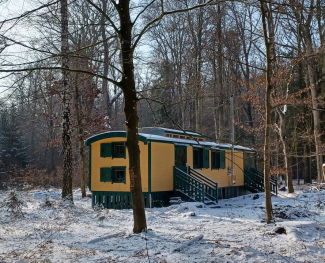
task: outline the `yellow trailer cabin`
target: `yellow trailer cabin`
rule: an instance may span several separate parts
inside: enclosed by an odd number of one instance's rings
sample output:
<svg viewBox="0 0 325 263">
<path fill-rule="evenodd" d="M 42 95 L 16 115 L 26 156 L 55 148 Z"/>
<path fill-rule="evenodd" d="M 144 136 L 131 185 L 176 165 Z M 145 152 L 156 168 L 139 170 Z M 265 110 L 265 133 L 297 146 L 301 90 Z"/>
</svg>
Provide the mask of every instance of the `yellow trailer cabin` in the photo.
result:
<svg viewBox="0 0 325 263">
<path fill-rule="evenodd" d="M 235 197 L 250 192 L 263 191 L 263 175 L 256 170 L 255 151 L 249 148 L 235 145 L 232 150 L 231 144 L 220 144 L 206 141 L 204 137 L 196 133 L 164 128 L 147 128 L 139 129 L 139 139 L 142 189 L 146 207 L 163 206 L 168 205 L 171 199 L 179 201 L 178 197 L 185 201 L 198 201 L 211 204 L 217 203 L 219 199 Z M 102 205 L 106 208 L 131 208 L 130 183 L 128 161 L 128 153 L 125 146 L 126 136 L 126 131 L 109 131 L 88 138 L 85 143 L 89 148 L 89 187 L 92 192 L 92 205 Z M 271 187 L 276 192 L 276 182 L 272 182 Z M 232 159 L 234 164 L 231 170 Z"/>
</svg>

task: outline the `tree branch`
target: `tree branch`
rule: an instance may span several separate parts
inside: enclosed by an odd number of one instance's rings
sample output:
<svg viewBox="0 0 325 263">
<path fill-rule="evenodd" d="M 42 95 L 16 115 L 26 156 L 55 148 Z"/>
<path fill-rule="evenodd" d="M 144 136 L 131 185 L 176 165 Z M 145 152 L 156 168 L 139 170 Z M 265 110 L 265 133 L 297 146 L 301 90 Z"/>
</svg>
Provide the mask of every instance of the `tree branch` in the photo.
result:
<svg viewBox="0 0 325 263">
<path fill-rule="evenodd" d="M 157 0 L 152 0 L 143 10 L 139 12 L 139 13 L 134 20 L 132 24 L 135 24 L 137 20 L 149 7 L 150 6 Z"/>
<path fill-rule="evenodd" d="M 84 0 L 86 1 L 98 11 L 109 21 L 115 32 L 119 35 L 120 35 L 120 33 L 118 29 L 115 25 L 114 23 L 108 15 L 100 8 L 90 0 Z"/>
<path fill-rule="evenodd" d="M 164 11 L 163 4 L 162 6 L 162 10 L 160 15 L 146 24 L 139 34 L 137 38 L 132 46 L 133 51 L 137 45 L 146 31 L 155 23 L 162 19 L 163 17 L 167 15 L 185 12 L 190 11 L 195 9 L 212 5 L 216 5 L 221 3 L 222 1 L 215 2 L 215 0 L 209 0 L 208 2 L 191 7 L 183 9 L 174 10 L 170 11 Z"/>
<path fill-rule="evenodd" d="M 34 67 L 36 68 L 18 69 L 0 69 L 0 73 L 19 72 L 29 72 L 37 70 L 64 70 L 70 72 L 74 72 L 81 73 L 104 79 L 119 87 L 120 88 L 122 88 L 121 81 L 116 81 L 112 79 L 95 73 L 84 70 L 75 69 L 59 67 Z"/>
<path fill-rule="evenodd" d="M 58 1 L 60 0 L 56 1 L 52 3 L 46 4 L 32 10 L 28 11 L 27 11 L 21 15 L 13 18 L 8 19 L 1 21 L 0 22 L 1 26 L 5 23 L 20 19 L 21 19 L 33 13 L 42 9 L 58 3 L 61 1 Z"/>
</svg>

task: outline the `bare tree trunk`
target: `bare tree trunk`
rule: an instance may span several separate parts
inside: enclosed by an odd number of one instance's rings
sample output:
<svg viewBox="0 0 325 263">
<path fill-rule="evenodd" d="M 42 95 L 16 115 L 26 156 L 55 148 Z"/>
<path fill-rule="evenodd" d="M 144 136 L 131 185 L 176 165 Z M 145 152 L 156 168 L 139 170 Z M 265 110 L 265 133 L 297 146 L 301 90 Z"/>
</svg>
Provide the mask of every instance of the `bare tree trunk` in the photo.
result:
<svg viewBox="0 0 325 263">
<path fill-rule="evenodd" d="M 317 89 L 316 91 L 317 86 L 315 78 L 315 71 L 312 64 L 313 60 L 312 59 L 308 59 L 308 72 L 311 89 L 312 107 L 313 107 L 312 114 L 313 112 L 314 130 L 315 145 L 316 151 L 317 173 L 317 180 L 319 184 L 323 181 L 322 166 L 323 162 L 322 149 L 321 135 L 320 126 L 320 115 L 318 110 L 317 93 Z"/>
<path fill-rule="evenodd" d="M 80 74 L 76 72 L 75 83 L 75 96 L 74 100 L 75 108 L 77 123 L 78 134 L 79 154 L 79 173 L 81 176 L 81 186 L 82 198 L 86 197 L 86 180 L 85 161 L 84 150 L 83 131 L 81 115 L 80 110 L 79 104 L 80 106 L 79 91 L 79 78 Z M 81 36 L 79 36 L 78 46 L 78 50 L 80 50 L 81 46 Z M 78 65 L 82 63 L 77 60 Z"/>
<path fill-rule="evenodd" d="M 219 135 L 218 130 L 218 107 L 219 107 L 218 102 L 218 98 L 217 79 L 217 75 L 216 60 L 216 56 L 214 51 L 213 54 L 212 66 L 213 70 L 213 105 L 214 107 L 213 111 L 214 125 L 214 129 L 215 139 L 217 142 L 219 138 L 218 135 Z M 213 46 L 215 46 L 214 43 Z"/>
<path fill-rule="evenodd" d="M 201 128 L 200 121 L 200 117 L 201 113 L 200 108 L 200 91 L 198 90 L 196 90 L 195 103 L 195 130 L 196 132 L 200 132 Z"/>
<path fill-rule="evenodd" d="M 293 6 L 291 7 L 293 11 L 297 21 L 301 27 L 301 31 L 304 41 L 306 49 L 307 61 L 307 68 L 311 94 L 312 102 L 312 108 L 314 127 L 314 136 L 316 152 L 317 172 L 317 180 L 319 183 L 324 180 L 322 170 L 323 159 L 322 152 L 321 132 L 320 119 L 320 114 L 318 108 L 317 93 L 318 83 L 316 79 L 316 71 L 314 58 L 310 56 L 313 52 L 313 47 L 311 31 L 311 25 L 313 18 L 315 9 L 314 0 L 312 0 L 308 7 L 297 1 L 293 1 Z M 309 10 L 306 15 L 299 11 L 304 9 Z M 319 4 L 317 0 L 317 5 Z M 321 39 L 323 37 L 320 35 Z"/>
<path fill-rule="evenodd" d="M 123 73 L 121 84 L 125 100 L 125 107 L 124 109 L 126 120 L 125 119 L 127 134 L 126 146 L 128 150 L 129 156 L 130 191 L 131 192 L 134 223 L 133 233 L 139 233 L 146 229 L 146 222 L 144 206 L 144 201 L 142 191 L 140 164 L 140 155 L 138 131 L 138 121 L 137 106 L 138 100 L 135 86 L 133 56 L 133 50 L 131 45 L 132 37 L 132 29 L 133 25 L 131 21 L 129 5 L 130 0 L 119 1 L 120 28 L 121 40 L 122 67 Z"/>
<path fill-rule="evenodd" d="M 265 198 L 266 218 L 267 224 L 271 223 L 272 219 L 272 205 L 271 200 L 270 177 L 270 146 L 271 124 L 271 114 L 272 110 L 271 103 L 271 93 L 273 86 L 271 78 L 272 70 L 271 49 L 271 45 L 268 34 L 267 29 L 267 12 L 271 12 L 267 10 L 267 5 L 265 0 L 260 0 L 260 5 L 261 13 L 263 28 L 263 34 L 266 51 L 266 84 L 265 107 L 265 131 L 264 154 L 264 178 Z"/>
<path fill-rule="evenodd" d="M 309 158 L 307 156 L 307 151 L 306 147 L 307 148 L 306 144 L 304 144 L 303 149 L 304 153 L 302 154 L 304 155 L 303 159 L 303 163 L 304 167 L 303 172 L 304 184 L 308 183 L 312 183 L 312 182 L 309 170 L 309 164 L 308 160 Z"/>
<path fill-rule="evenodd" d="M 284 134 L 286 121 L 286 116 L 284 112 L 283 114 L 279 108 L 278 107 L 277 111 L 279 118 L 280 121 L 279 126 L 279 131 L 278 129 L 280 139 L 283 147 L 284 160 L 285 168 L 286 183 L 288 188 L 288 193 L 293 193 L 294 191 L 292 180 L 292 174 L 290 171 L 289 160 L 288 151 L 288 147 L 286 139 Z"/>
<path fill-rule="evenodd" d="M 218 37 L 218 44 L 217 51 L 219 56 L 218 61 L 218 86 L 219 90 L 218 121 L 218 136 L 219 140 L 223 141 L 224 139 L 224 134 L 223 134 L 225 122 L 224 121 L 224 109 L 223 102 L 224 104 L 223 97 L 224 93 L 223 88 L 223 60 L 221 54 L 223 54 L 222 25 L 222 21 L 221 8 L 219 4 L 218 6 L 218 11 L 219 19 L 218 19 L 216 28 Z"/>
<path fill-rule="evenodd" d="M 69 87 L 70 87 L 69 80 L 69 75 L 68 71 L 62 70 L 62 82 L 63 94 L 62 99 L 63 109 L 62 132 L 63 154 L 64 159 L 63 162 L 63 179 L 62 198 L 66 198 L 73 202 L 72 187 L 72 154 L 71 139 L 70 116 L 70 110 Z M 68 53 L 69 49 L 68 40 L 68 5 L 67 0 L 61 0 L 61 43 L 62 65 L 62 69 L 69 68 L 69 58 Z"/>
<path fill-rule="evenodd" d="M 53 141 L 55 136 L 54 135 L 54 122 L 53 105 L 53 97 L 52 94 L 49 100 L 49 134 L 50 140 L 51 142 L 49 148 L 50 146 L 51 164 L 50 168 L 52 173 L 56 168 L 54 158 L 55 153 L 54 148 L 54 147 L 52 144 Z"/>
<path fill-rule="evenodd" d="M 297 180 L 297 184 L 300 185 L 299 167 L 299 165 L 298 150 L 297 133 L 297 128 L 296 117 L 294 114 L 295 122 L 294 131 L 294 135 L 295 141 L 294 139 L 295 146 L 296 162 L 296 172 Z"/>
<path fill-rule="evenodd" d="M 317 180 L 320 184 L 323 180 L 322 166 L 323 162 L 322 149 L 321 135 L 320 122 L 320 114 L 318 110 L 317 91 L 318 86 L 316 80 L 316 70 L 314 67 L 314 58 L 307 58 L 307 67 L 308 71 L 309 81 L 311 87 L 312 109 L 314 125 L 314 134 L 316 151 L 317 173 Z M 308 55 L 312 54 L 313 50 L 310 29 L 305 24 L 304 29 L 305 37 L 307 52 Z"/>
<path fill-rule="evenodd" d="M 109 58 L 108 42 L 103 40 L 107 39 L 106 38 L 105 18 L 104 14 L 106 14 L 107 6 L 107 1 L 103 0 L 102 1 L 102 9 L 103 13 L 101 16 L 101 33 L 103 41 L 104 53 L 103 73 L 103 76 L 107 77 L 108 73 L 109 65 L 108 66 Z M 104 78 L 102 81 L 102 88 L 104 103 L 105 114 L 111 118 L 112 118 L 109 105 L 109 104 L 108 81 Z"/>
</svg>

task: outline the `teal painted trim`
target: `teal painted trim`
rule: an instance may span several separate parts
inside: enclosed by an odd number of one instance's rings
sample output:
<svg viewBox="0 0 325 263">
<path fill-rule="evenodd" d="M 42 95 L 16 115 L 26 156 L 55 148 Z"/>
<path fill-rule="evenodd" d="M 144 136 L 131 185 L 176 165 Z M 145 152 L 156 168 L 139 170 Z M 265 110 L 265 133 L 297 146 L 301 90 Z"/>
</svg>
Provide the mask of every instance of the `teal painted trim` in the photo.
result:
<svg viewBox="0 0 325 263">
<path fill-rule="evenodd" d="M 252 150 L 251 148 L 251 150 L 245 149 L 237 149 L 235 145 L 235 149 L 233 150 L 237 151 L 248 152 L 257 153 L 257 152 L 256 150 Z M 220 145 L 216 146 L 221 149 L 229 149 L 229 150 L 233 148 L 231 146 L 227 147 L 229 146 L 218 146 Z"/>
<path fill-rule="evenodd" d="M 146 137 L 147 141 L 160 143 L 175 144 L 183 144 L 189 146 L 200 146 L 203 148 L 208 148 L 210 149 L 216 147 L 220 149 L 230 149 L 233 147 L 229 146 L 213 145 L 209 144 L 212 142 L 199 142 L 199 144 L 195 142 L 186 140 L 186 142 L 183 142 L 177 141 L 177 138 L 174 142 L 172 139 L 174 138 L 166 137 L 167 138 L 170 140 L 159 140 L 147 138 Z M 235 147 L 235 151 L 239 151 L 256 153 L 257 151 L 252 149 L 248 150 L 249 149 L 239 149 Z M 209 143 L 208 145 L 205 143 Z"/>
<path fill-rule="evenodd" d="M 160 192 L 153 192 L 151 193 L 152 203 L 153 207 L 160 207 L 169 206 L 170 204 L 169 205 L 170 198 L 175 196 L 174 191 L 164 191 Z"/>
<path fill-rule="evenodd" d="M 89 189 L 91 192 L 91 156 L 92 158 L 91 149 L 92 148 L 90 145 L 89 150 Z"/>
<path fill-rule="evenodd" d="M 92 191 L 92 208 L 96 205 L 100 205 L 105 208 L 118 209 L 128 209 L 132 208 L 132 200 L 130 192 L 124 192 L 102 191 Z M 157 207 L 168 206 L 170 197 L 174 196 L 174 191 L 166 191 L 164 192 L 154 192 L 151 194 L 152 206 Z M 150 194 L 148 192 L 144 192 L 143 195 L 146 209 L 150 207 L 149 198 Z"/>
<path fill-rule="evenodd" d="M 109 138 L 126 138 L 126 132 L 124 131 L 117 131 L 115 132 L 107 132 L 96 135 L 89 138 L 85 141 L 87 146 L 89 146 L 93 143 L 97 141 Z M 147 144 L 147 140 L 145 136 L 139 135 L 139 141 L 145 142 L 143 143 L 146 144 Z"/>
<path fill-rule="evenodd" d="M 97 205 L 105 207 L 103 208 L 123 209 L 127 209 L 132 208 L 131 196 L 131 192 L 119 192 L 99 191 L 93 191 L 92 194 L 92 207 L 96 206 Z"/>
<path fill-rule="evenodd" d="M 149 141 L 148 146 L 148 191 L 150 195 L 151 192 L 151 155 L 152 153 L 151 148 L 151 144 Z"/>
<path fill-rule="evenodd" d="M 188 140 L 183 141 L 185 142 L 181 142 L 176 139 L 177 140 L 170 140 L 173 139 L 168 137 L 168 140 L 160 140 L 150 139 L 150 134 L 148 134 L 149 139 L 145 136 L 141 135 L 139 135 L 139 141 L 140 141 L 144 142 L 145 146 L 150 140 L 150 142 L 165 143 L 173 144 L 178 143 L 182 143 L 190 145 L 200 145 L 203 147 L 207 147 L 211 148 L 213 147 L 217 147 L 221 149 L 231 149 L 231 145 L 229 146 L 205 144 L 209 142 L 199 142 L 199 144 L 195 142 Z M 115 131 L 113 132 L 107 132 L 96 135 L 89 138 L 85 140 L 86 145 L 89 146 L 94 142 L 105 139 L 110 138 L 126 138 L 126 132 L 124 131 Z M 238 151 L 256 152 L 256 150 L 250 149 L 237 149 L 235 145 L 235 150 Z"/>
</svg>

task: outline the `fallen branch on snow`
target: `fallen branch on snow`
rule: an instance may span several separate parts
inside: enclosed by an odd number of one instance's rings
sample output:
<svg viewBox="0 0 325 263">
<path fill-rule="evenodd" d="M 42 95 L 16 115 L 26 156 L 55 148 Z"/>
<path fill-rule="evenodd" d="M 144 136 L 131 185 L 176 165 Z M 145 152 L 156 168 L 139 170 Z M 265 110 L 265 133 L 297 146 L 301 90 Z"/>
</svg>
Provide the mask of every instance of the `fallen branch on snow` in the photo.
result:
<svg viewBox="0 0 325 263">
<path fill-rule="evenodd" d="M 193 243 L 198 241 L 202 239 L 203 237 L 202 233 L 201 235 L 198 236 L 193 238 L 188 241 L 184 243 L 180 246 L 179 247 L 174 249 L 172 252 L 179 252 L 185 248 L 186 247 L 192 244 Z"/>
<path fill-rule="evenodd" d="M 102 241 L 106 239 L 117 237 L 123 235 L 125 235 L 125 231 L 121 231 L 123 232 L 119 232 L 114 234 L 109 235 L 94 239 L 88 242 L 88 244 L 91 244 L 96 243 Z"/>
</svg>

